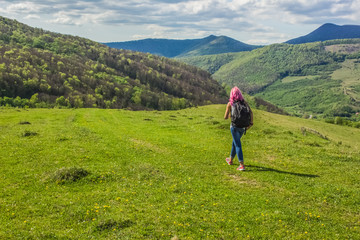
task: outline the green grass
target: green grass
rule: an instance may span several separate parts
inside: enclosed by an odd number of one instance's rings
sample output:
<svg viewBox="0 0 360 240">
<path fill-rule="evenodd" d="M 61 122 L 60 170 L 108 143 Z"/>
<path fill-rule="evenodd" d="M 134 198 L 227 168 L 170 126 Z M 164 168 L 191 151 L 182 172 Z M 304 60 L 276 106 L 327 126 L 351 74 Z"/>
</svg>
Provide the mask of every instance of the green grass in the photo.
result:
<svg viewBox="0 0 360 240">
<path fill-rule="evenodd" d="M 226 83 L 231 86 L 236 85 L 248 92 L 261 92 L 268 86 L 272 84 L 286 76 L 293 75 L 320 75 L 322 71 L 338 68 L 338 64 L 333 60 L 334 56 L 322 48 L 320 43 L 308 43 L 299 45 L 283 44 L 275 44 L 238 55 L 231 61 L 220 67 L 213 75 L 217 81 Z M 191 64 L 197 64 L 195 62 Z"/>
<path fill-rule="evenodd" d="M 224 160 L 229 154 L 232 139 L 229 130 L 229 121 L 223 120 L 225 105 L 211 106 L 166 112 L 87 109 L 0 109 L 0 212 L 0 239 L 170 239 L 176 236 L 183 239 L 360 239 L 359 209 L 360 205 L 360 130 L 328 124 L 318 121 L 300 119 L 254 110 L 255 125 L 242 139 L 247 172 L 236 172 L 236 166 L 228 166 Z M 311 129 L 303 135 L 301 128 Z"/>
<path fill-rule="evenodd" d="M 289 83 L 300 80 L 308 79 L 312 80 L 317 78 L 321 76 L 318 75 L 310 75 L 306 76 L 289 76 L 282 79 L 281 80 L 282 83 Z"/>
<path fill-rule="evenodd" d="M 341 64 L 341 67 L 335 70 L 327 71 L 323 70 L 319 72 L 323 74 L 321 75 L 289 76 L 277 81 L 268 87 L 263 91 L 256 95 L 278 106 L 280 106 L 290 113 L 301 115 L 305 113 L 314 114 L 320 116 L 330 116 L 348 112 L 350 116 L 355 117 L 355 112 L 360 109 L 360 98 L 358 97 L 360 92 L 360 83 L 359 79 L 360 65 L 356 60 L 352 59 L 348 59 Z M 354 110 L 351 111 L 345 109 L 350 107 Z"/>
<path fill-rule="evenodd" d="M 267 88 L 262 92 L 256 95 L 278 106 L 281 106 L 285 111 L 301 115 L 305 113 L 316 114 L 314 115 L 322 116 L 325 114 L 332 115 L 332 111 L 336 108 L 340 106 L 342 107 L 347 106 L 350 101 L 350 97 L 343 94 L 340 80 L 333 80 L 326 76 L 312 79 L 304 76 L 302 78 L 295 81 L 285 81 L 287 82 L 278 81 Z"/>
<path fill-rule="evenodd" d="M 331 77 L 336 80 L 341 80 L 342 82 L 342 86 L 344 90 L 344 94 L 348 95 L 357 102 L 360 103 L 360 96 L 359 98 L 360 91 L 358 90 L 360 86 L 360 76 L 359 78 L 360 70 L 360 65 L 359 61 L 352 59 L 348 59 L 342 63 L 341 68 L 335 71 L 331 74 Z"/>
</svg>

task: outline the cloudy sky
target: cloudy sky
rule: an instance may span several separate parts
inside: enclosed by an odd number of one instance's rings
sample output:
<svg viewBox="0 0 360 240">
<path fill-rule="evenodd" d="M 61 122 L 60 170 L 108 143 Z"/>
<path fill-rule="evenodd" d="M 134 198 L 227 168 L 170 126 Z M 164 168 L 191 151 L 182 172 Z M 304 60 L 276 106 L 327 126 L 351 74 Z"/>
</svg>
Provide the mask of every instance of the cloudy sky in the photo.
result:
<svg viewBox="0 0 360 240">
<path fill-rule="evenodd" d="M 30 0 L 26 1 L 8 0 L 0 0 L 0 15 L 36 27 L 51 31 L 85 37 L 95 41 L 102 42 L 125 41 L 149 38 L 190 39 L 206 37 L 211 34 L 216 35 L 225 35 L 249 44 L 268 44 L 282 42 L 308 33 L 325 23 L 334 23 L 340 25 L 351 24 L 360 25 L 360 0 L 224 0 L 98 0 Z"/>
</svg>

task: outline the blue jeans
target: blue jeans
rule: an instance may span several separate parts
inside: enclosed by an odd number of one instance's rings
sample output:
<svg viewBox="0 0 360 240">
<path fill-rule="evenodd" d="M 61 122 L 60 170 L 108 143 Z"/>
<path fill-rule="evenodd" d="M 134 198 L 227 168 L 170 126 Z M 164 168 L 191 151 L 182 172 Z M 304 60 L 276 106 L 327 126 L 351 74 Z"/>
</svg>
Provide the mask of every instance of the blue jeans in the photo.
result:
<svg viewBox="0 0 360 240">
<path fill-rule="evenodd" d="M 232 126 L 230 128 L 233 139 L 231 152 L 230 156 L 232 160 L 236 155 L 237 155 L 239 162 L 242 163 L 244 162 L 242 149 L 241 142 L 241 138 L 245 132 L 245 128 L 239 128 Z"/>
</svg>

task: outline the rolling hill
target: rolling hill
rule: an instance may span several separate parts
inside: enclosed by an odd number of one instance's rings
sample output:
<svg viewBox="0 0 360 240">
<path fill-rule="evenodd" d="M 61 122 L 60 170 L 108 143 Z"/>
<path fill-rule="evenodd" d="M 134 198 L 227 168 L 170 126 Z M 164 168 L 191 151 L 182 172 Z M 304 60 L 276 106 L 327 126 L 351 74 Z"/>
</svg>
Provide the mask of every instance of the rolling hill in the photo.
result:
<svg viewBox="0 0 360 240">
<path fill-rule="evenodd" d="M 248 52 L 183 58 L 181 60 L 202 68 L 213 73 L 213 77 L 221 83 L 231 86 L 237 85 L 250 94 L 260 97 L 280 107 L 293 114 L 299 115 L 310 114 L 325 117 L 341 116 L 356 119 L 355 113 L 360 110 L 360 81 L 357 76 L 359 67 L 360 49 L 360 39 L 349 39 L 347 40 L 335 40 L 302 44 L 274 44 Z"/>
<path fill-rule="evenodd" d="M 91 107 L 114 108 L 149 109 L 176 109 L 212 103 L 218 103 L 226 101 L 224 89 L 204 71 L 192 66 L 173 60 L 144 53 L 114 49 L 87 39 L 54 33 L 31 27 L 13 20 L 0 17 L 0 105 L 38 107 L 58 106 L 63 107 Z"/>
<path fill-rule="evenodd" d="M 130 50 L 150 53 L 171 58 L 178 57 L 198 56 L 234 52 L 249 51 L 257 48 L 261 46 L 249 45 L 228 37 L 224 36 L 217 36 L 211 35 L 207 37 L 200 39 L 175 40 L 169 39 L 148 39 L 133 41 L 121 42 L 103 43 L 110 47 L 120 49 L 126 49 Z"/>
<path fill-rule="evenodd" d="M 337 39 L 345 39 L 360 38 L 360 26 L 358 25 L 345 25 L 341 26 L 329 23 L 326 23 L 307 35 L 292 39 L 286 42 L 286 43 L 295 44 L 299 44 L 319 41 L 323 41 Z"/>
</svg>

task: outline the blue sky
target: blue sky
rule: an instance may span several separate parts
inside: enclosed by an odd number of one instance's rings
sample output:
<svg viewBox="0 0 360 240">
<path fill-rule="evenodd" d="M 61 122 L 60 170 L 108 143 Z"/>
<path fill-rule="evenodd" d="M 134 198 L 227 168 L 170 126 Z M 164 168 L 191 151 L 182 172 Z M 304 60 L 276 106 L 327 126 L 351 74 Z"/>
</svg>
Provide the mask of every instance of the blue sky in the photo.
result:
<svg viewBox="0 0 360 240">
<path fill-rule="evenodd" d="M 24 1 L 10 0 L 0 0 L 0 15 L 6 17 L 17 20 L 33 27 L 37 27 L 56 32 L 84 37 L 99 42 L 128 41 L 149 38 L 190 39 L 205 37 L 209 35 L 225 35 L 249 44 L 268 44 L 282 42 L 308 33 L 325 23 L 334 23 L 339 25 L 350 24 L 360 25 L 360 0 L 217 0 L 132 0 L 128 1 L 102 0 L 98 1 L 92 0 L 71 1 L 67 0 L 32 0 Z"/>
</svg>

